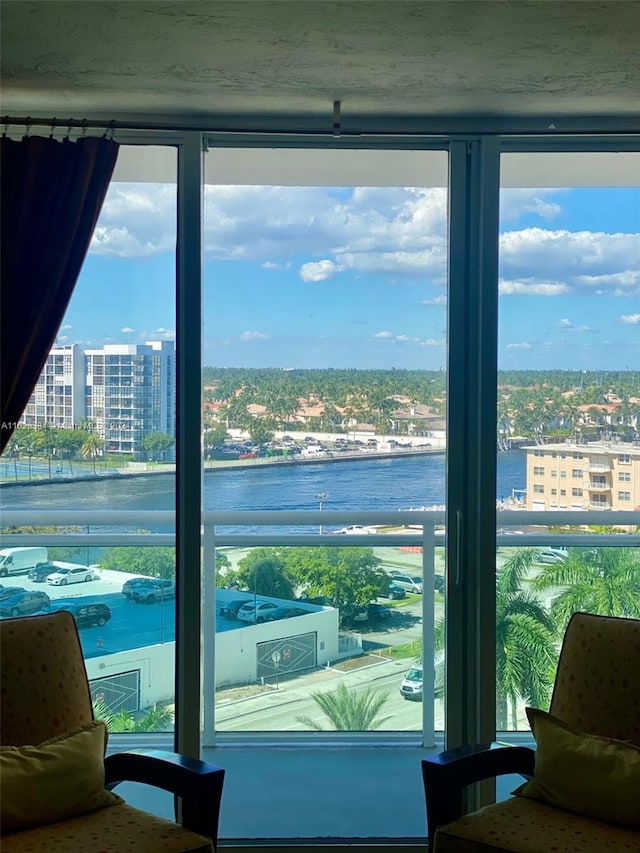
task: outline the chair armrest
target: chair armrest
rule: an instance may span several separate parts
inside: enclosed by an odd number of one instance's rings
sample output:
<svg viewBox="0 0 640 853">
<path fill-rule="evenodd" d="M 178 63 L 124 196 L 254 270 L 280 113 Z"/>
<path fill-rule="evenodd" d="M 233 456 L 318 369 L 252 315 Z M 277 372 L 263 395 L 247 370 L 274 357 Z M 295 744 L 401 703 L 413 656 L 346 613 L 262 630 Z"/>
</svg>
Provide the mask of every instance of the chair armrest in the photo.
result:
<svg viewBox="0 0 640 853">
<path fill-rule="evenodd" d="M 217 766 L 173 752 L 161 750 L 138 749 L 120 753 L 115 753 L 105 758 L 105 787 L 111 789 L 121 782 L 128 781 L 148 784 L 170 792 L 182 799 L 181 823 L 188 829 L 216 840 L 217 836 L 220 804 L 225 771 Z"/>
<path fill-rule="evenodd" d="M 431 847 L 438 827 L 454 820 L 462 815 L 462 799 L 463 789 L 470 784 L 486 779 L 513 773 L 517 773 L 527 777 L 532 777 L 534 771 L 535 751 L 528 747 L 513 746 L 497 743 L 491 743 L 457 748 L 429 756 L 421 761 L 427 812 L 428 831 Z"/>
</svg>

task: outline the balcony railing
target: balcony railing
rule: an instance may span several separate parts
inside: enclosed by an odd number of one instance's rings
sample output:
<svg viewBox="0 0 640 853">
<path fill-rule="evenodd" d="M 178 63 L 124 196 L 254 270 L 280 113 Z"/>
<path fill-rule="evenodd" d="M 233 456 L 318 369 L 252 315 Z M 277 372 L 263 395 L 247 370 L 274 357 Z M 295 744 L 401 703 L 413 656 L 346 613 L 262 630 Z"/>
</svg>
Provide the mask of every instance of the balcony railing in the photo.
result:
<svg viewBox="0 0 640 853">
<path fill-rule="evenodd" d="M 436 605 L 442 610 L 442 598 L 436 598 L 433 581 L 436 573 L 442 574 L 446 543 L 444 511 L 365 512 L 303 511 L 297 512 L 263 511 L 259 512 L 203 512 L 202 538 L 203 566 L 212 566 L 218 549 L 249 549 L 262 546 L 295 547 L 339 547 L 400 548 L 423 551 L 415 557 L 424 585 L 417 613 L 416 631 L 421 641 L 423 660 L 433 660 Z M 175 546 L 174 512 L 4 511 L 1 524 L 15 527 L 79 527 L 84 532 L 38 533 L 0 533 L 0 547 L 31 546 L 98 548 L 121 546 Z M 640 547 L 640 535 L 632 534 L 586 532 L 586 525 L 611 525 L 612 513 L 555 511 L 550 519 L 549 512 L 501 511 L 497 513 L 497 548 L 594 546 Z M 216 730 L 214 701 L 219 685 L 215 682 L 214 647 L 217 642 L 214 632 L 204 632 L 203 651 L 204 745 L 237 738 L 237 732 Z M 434 709 L 434 701 L 422 701 L 420 723 L 414 729 L 384 734 L 400 742 L 433 745 L 442 726 Z M 152 614 L 160 620 L 160 634 L 151 640 L 157 671 L 169 671 L 173 665 L 171 606 L 157 607 Z M 109 658 L 109 649 L 95 644 L 86 654 L 89 678 L 97 681 L 107 674 L 130 671 L 123 650 Z M 336 641 L 334 660 L 359 652 L 357 625 Z M 211 582 L 203 585 L 203 624 L 215 624 L 216 592 Z M 616 527 L 638 527 L 638 512 L 615 512 Z M 425 667 L 424 697 L 434 697 L 434 672 Z M 358 527 L 380 531 L 376 534 L 327 532 L 331 527 Z M 65 588 L 65 595 L 86 596 L 81 584 Z M 137 533 L 135 529 L 163 529 L 169 532 Z M 282 532 L 288 525 L 311 532 Z M 565 524 L 571 531 L 558 535 L 557 527 Z M 356 740 L 367 738 L 368 733 L 356 733 Z M 121 583 L 109 591 L 120 593 Z M 546 528 L 553 522 L 554 533 Z M 151 613 L 146 607 L 140 614 Z"/>
</svg>

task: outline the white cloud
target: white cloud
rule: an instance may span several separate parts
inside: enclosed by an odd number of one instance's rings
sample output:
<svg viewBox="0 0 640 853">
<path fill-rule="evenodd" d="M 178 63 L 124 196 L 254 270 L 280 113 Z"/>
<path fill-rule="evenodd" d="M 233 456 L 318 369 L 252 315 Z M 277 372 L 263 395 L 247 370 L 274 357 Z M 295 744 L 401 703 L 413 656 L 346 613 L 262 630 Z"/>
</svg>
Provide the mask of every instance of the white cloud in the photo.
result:
<svg viewBox="0 0 640 853">
<path fill-rule="evenodd" d="M 318 282 L 327 280 L 333 277 L 335 273 L 340 271 L 342 267 L 330 260 L 326 259 L 318 262 L 309 262 L 301 266 L 299 273 L 300 277 L 303 281 L 310 282 Z"/>
<path fill-rule="evenodd" d="M 525 214 L 534 213 L 546 220 L 552 219 L 561 213 L 562 207 L 555 202 L 545 200 L 545 196 L 557 194 L 560 190 L 549 188 L 505 188 L 500 191 L 500 216 L 502 221 L 513 220 Z"/>
<path fill-rule="evenodd" d="M 175 339 L 176 335 L 175 329 L 169 329 L 162 327 L 160 327 L 149 333 L 149 336 L 146 336 L 146 340 L 161 339 L 171 340 Z"/>
<path fill-rule="evenodd" d="M 585 325 L 577 326 L 572 323 L 569 319 L 563 318 L 558 322 L 558 327 L 564 330 L 572 332 L 583 332 L 590 331 L 590 327 Z"/>
<path fill-rule="evenodd" d="M 130 327 L 126 326 L 120 329 L 120 331 L 123 333 L 132 333 L 136 331 L 136 330 Z"/>
<path fill-rule="evenodd" d="M 429 299 L 425 299 L 421 300 L 421 304 L 427 305 L 440 306 L 446 306 L 448 302 L 448 297 L 444 294 Z"/>
<path fill-rule="evenodd" d="M 620 319 L 623 325 L 640 325 L 640 313 L 621 315 Z"/>
<path fill-rule="evenodd" d="M 532 343 L 526 342 L 512 343 L 506 344 L 506 349 L 515 349 L 528 350 L 532 349 Z"/>
<path fill-rule="evenodd" d="M 499 291 L 500 295 L 522 294 L 527 295 L 550 296 L 556 296 L 569 293 L 570 289 L 566 284 L 559 282 L 539 282 L 531 278 L 526 279 L 512 280 L 499 279 Z"/>
<path fill-rule="evenodd" d="M 443 337 L 442 339 L 427 339 L 422 341 L 422 345 L 428 347 L 442 347 L 446 345 L 446 341 Z"/>
<path fill-rule="evenodd" d="M 71 324 L 65 324 L 60 327 L 60 329 L 61 331 L 73 329 Z"/>
<path fill-rule="evenodd" d="M 254 260 L 267 269 L 290 268 L 292 257 L 323 259 L 301 264 L 300 275 L 303 281 L 323 281 L 342 272 L 386 275 L 400 285 L 407 277 L 444 285 L 446 281 L 447 247 L 447 193 L 445 189 L 370 187 L 365 188 L 206 186 L 204 196 L 203 240 L 206 260 Z M 501 293 L 552 296 L 571 293 L 634 296 L 640 293 L 640 234 L 579 231 L 541 227 L 528 227 L 504 232 L 500 237 Z M 93 253 L 129 258 L 175 252 L 176 228 L 176 186 L 115 183 L 110 189 L 90 247 Z M 539 189 L 504 189 L 501 194 L 501 218 L 504 223 L 525 214 L 535 214 L 548 222 L 562 210 L 556 197 L 571 190 Z M 424 304 L 444 304 L 444 299 Z"/>
<path fill-rule="evenodd" d="M 266 339 L 269 337 L 267 334 L 256 331 L 244 331 L 240 336 L 241 339 L 245 341 L 255 340 L 262 339 Z"/>
<path fill-rule="evenodd" d="M 387 330 L 385 330 L 374 334 L 374 338 L 378 338 L 387 339 L 393 338 L 394 336 L 392 332 Z"/>
<path fill-rule="evenodd" d="M 565 292 L 581 294 L 598 292 L 630 296 L 640 292 L 640 233 L 613 233 L 526 228 L 518 231 L 508 232 L 500 236 L 500 257 L 501 275 L 505 281 L 526 281 L 536 284 L 551 281 L 566 288 Z"/>
<path fill-rule="evenodd" d="M 90 249 L 92 253 L 126 258 L 144 257 L 175 250 L 176 234 L 176 185 L 137 184 L 131 183 L 114 183 L 110 187 L 102 209 L 99 221 L 92 238 Z"/>
</svg>

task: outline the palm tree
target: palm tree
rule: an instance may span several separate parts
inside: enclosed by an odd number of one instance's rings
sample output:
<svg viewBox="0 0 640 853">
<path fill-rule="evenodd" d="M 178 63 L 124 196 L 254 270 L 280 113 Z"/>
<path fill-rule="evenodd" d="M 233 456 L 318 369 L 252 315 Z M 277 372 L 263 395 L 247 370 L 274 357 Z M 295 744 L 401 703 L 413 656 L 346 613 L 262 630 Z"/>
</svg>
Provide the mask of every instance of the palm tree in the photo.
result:
<svg viewBox="0 0 640 853">
<path fill-rule="evenodd" d="M 159 706 L 155 703 L 145 710 L 142 716 L 137 717 L 130 711 L 122 710 L 115 712 L 111 711 L 102 700 L 98 699 L 93 704 L 95 718 L 104 721 L 109 732 L 117 733 L 126 732 L 142 732 L 167 731 L 172 729 L 174 720 L 173 713 L 168 706 Z"/>
<path fill-rule="evenodd" d="M 81 452 L 83 458 L 91 458 L 93 465 L 93 471 L 96 475 L 96 458 L 102 452 L 104 445 L 103 439 L 96 433 L 89 433 L 82 445 Z"/>
<path fill-rule="evenodd" d="M 379 714 L 389 697 L 389 693 L 377 694 L 371 687 L 361 692 L 349 691 L 342 681 L 335 692 L 312 692 L 312 697 L 319 706 L 331 723 L 334 729 L 340 731 L 367 731 L 379 728 L 390 716 L 379 718 Z M 322 726 L 313 719 L 306 717 L 297 717 L 297 720 L 315 730 L 322 731 Z"/>
<path fill-rule="evenodd" d="M 538 591 L 557 587 L 562 590 L 551 605 L 551 614 L 559 630 L 563 632 L 571 615 L 578 610 L 602 615 L 640 618 L 640 561 L 636 550 L 624 547 L 574 548 L 569 550 L 567 559 L 558 563 L 544 564 L 531 586 Z"/>
<path fill-rule="evenodd" d="M 516 706 L 519 698 L 536 707 L 545 707 L 548 701 L 557 659 L 557 634 L 553 621 L 539 600 L 523 589 L 523 580 L 533 565 L 537 552 L 533 549 L 519 549 L 499 570 L 496 589 L 496 663 L 497 729 L 506 730 L 510 708 L 513 730 L 517 728 Z"/>
</svg>

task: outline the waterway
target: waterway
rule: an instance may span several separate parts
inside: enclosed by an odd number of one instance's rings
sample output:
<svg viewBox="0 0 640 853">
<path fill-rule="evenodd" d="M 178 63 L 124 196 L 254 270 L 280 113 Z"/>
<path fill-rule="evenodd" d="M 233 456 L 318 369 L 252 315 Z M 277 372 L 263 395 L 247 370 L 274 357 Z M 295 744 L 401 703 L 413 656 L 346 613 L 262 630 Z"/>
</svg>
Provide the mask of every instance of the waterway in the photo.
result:
<svg viewBox="0 0 640 853">
<path fill-rule="evenodd" d="M 207 471 L 204 477 L 204 507 L 206 511 L 255 510 L 318 510 L 318 495 L 324 494 L 323 509 L 347 511 L 402 510 L 445 504 L 445 454 L 398 458 L 368 459 L 295 465 Z M 0 490 L 0 509 L 85 510 L 172 510 L 174 506 L 174 475 L 155 474 L 129 478 L 47 483 L 22 486 L 3 484 Z M 525 453 L 520 450 L 498 453 L 497 474 L 497 493 L 499 498 L 510 497 L 513 489 L 524 489 L 526 477 Z M 307 528 L 286 527 L 287 532 L 300 532 Z M 229 527 L 226 532 L 240 532 Z"/>
</svg>

